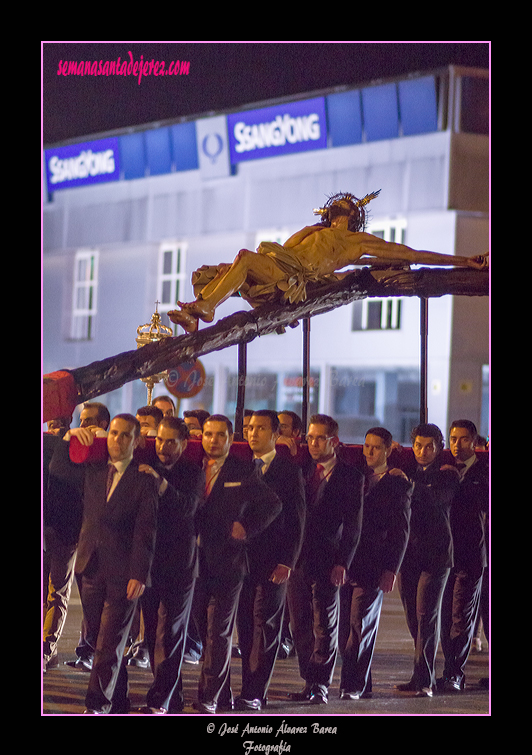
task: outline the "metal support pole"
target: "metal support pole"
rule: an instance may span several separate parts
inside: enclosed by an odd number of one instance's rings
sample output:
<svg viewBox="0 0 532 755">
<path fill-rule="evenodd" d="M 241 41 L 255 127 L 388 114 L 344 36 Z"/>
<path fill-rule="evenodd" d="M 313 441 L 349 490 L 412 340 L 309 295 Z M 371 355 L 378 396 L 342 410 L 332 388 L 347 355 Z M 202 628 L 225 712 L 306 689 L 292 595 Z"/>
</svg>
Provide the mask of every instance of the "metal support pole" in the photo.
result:
<svg viewBox="0 0 532 755">
<path fill-rule="evenodd" d="M 238 369 L 237 392 L 237 398 L 235 414 L 235 440 L 243 440 L 243 425 L 245 401 L 245 390 L 247 374 L 247 343 L 238 343 Z"/>
<path fill-rule="evenodd" d="M 308 412 L 310 400 L 310 318 L 303 318 L 303 375 L 302 398 L 302 415 L 303 433 L 306 434 L 308 427 L 307 428 L 308 418 Z"/>
<path fill-rule="evenodd" d="M 428 378 L 428 299 L 424 298 L 420 298 L 420 423 L 428 423 L 428 392 L 427 388 Z"/>
</svg>

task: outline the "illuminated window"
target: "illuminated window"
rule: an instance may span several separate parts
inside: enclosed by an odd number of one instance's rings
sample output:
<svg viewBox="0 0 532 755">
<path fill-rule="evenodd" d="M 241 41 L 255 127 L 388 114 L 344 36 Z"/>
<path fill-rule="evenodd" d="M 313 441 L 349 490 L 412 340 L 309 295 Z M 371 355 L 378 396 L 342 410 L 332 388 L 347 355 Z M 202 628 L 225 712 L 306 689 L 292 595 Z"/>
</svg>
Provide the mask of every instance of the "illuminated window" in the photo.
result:
<svg viewBox="0 0 532 755">
<path fill-rule="evenodd" d="M 99 252 L 92 250 L 80 250 L 75 254 L 74 268 L 71 331 L 70 336 L 72 340 L 91 340 L 94 336 L 94 322 L 97 310 L 98 265 Z"/>
<path fill-rule="evenodd" d="M 394 218 L 392 219 L 381 219 L 369 222 L 366 230 L 369 233 L 385 240 L 385 241 L 405 244 L 406 228 L 406 219 Z"/>
<path fill-rule="evenodd" d="M 398 298 L 387 298 L 383 299 L 367 299 L 353 302 L 351 327 L 352 331 L 371 330 L 397 330 L 401 328 L 401 319 L 402 299 Z"/>
<path fill-rule="evenodd" d="M 176 302 L 184 299 L 184 287 L 186 274 L 185 267 L 186 244 L 175 242 L 164 242 L 159 248 L 158 285 L 157 296 L 159 313 L 163 315 L 169 311 L 176 308 Z M 167 318 L 163 319 L 164 324 L 173 324 L 166 322 Z"/>
<path fill-rule="evenodd" d="M 379 299 L 370 298 L 354 302 L 352 306 L 352 316 L 351 327 L 352 331 L 369 330 L 399 330 L 401 326 L 402 299 L 390 297 L 389 298 Z M 368 224 L 368 232 L 386 241 L 405 244 L 406 220 L 402 219 L 391 219 L 389 220 L 379 220 Z M 364 259 L 359 260 L 362 264 Z"/>
</svg>

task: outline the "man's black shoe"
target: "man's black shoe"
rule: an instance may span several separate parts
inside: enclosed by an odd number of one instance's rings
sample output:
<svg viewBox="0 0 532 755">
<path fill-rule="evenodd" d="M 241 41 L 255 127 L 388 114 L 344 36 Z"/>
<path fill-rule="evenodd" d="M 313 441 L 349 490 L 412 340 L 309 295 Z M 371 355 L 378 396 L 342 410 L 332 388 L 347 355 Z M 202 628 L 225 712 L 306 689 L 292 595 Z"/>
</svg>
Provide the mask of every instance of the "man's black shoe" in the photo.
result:
<svg viewBox="0 0 532 755">
<path fill-rule="evenodd" d="M 241 697 L 237 697 L 234 703 L 234 710 L 253 710 L 260 711 L 262 707 L 262 702 L 259 698 L 251 699 L 246 699 Z"/>
<path fill-rule="evenodd" d="M 328 692 L 327 688 L 323 685 L 314 685 L 311 691 L 311 695 L 309 700 L 310 704 L 317 705 L 328 704 Z"/>
</svg>

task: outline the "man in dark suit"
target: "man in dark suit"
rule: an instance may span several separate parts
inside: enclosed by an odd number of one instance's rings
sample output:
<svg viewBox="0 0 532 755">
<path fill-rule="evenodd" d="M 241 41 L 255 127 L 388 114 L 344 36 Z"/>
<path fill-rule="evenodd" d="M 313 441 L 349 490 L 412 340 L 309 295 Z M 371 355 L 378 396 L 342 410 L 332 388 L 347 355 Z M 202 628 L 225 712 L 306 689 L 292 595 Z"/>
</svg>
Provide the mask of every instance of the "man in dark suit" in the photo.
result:
<svg viewBox="0 0 532 755">
<path fill-rule="evenodd" d="M 138 469 L 153 476 L 157 483 L 159 498 L 157 537 L 152 570 L 152 586 L 146 589 L 141 598 L 145 638 L 155 679 L 146 697 L 147 706 L 140 710 L 144 713 L 178 713 L 184 708 L 181 669 L 197 571 L 197 550 L 195 526 L 195 516 L 204 491 L 205 479 L 200 466 L 182 458 L 189 436 L 188 428 L 184 421 L 173 416 L 164 418 L 158 426 L 155 442 L 157 461 L 153 467 L 142 463 Z"/>
<path fill-rule="evenodd" d="M 338 647 L 339 588 L 346 582 L 348 569 L 353 558 L 361 533 L 363 502 L 363 475 L 354 467 L 346 464 L 335 455 L 338 440 L 338 425 L 334 419 L 326 415 L 315 415 L 310 419 L 307 437 L 308 448 L 312 462 L 307 472 L 307 512 L 304 538 L 300 558 L 289 580 L 288 597 L 292 633 L 298 657 L 300 673 L 306 684 L 302 692 L 290 694 L 293 700 L 306 700 L 313 704 L 327 704 L 328 690 L 333 676 Z"/>
<path fill-rule="evenodd" d="M 414 428 L 411 435 L 416 466 L 407 473 L 414 484 L 411 505 L 410 537 L 400 571 L 398 583 L 408 627 L 415 645 L 414 669 L 412 677 L 408 683 L 396 685 L 400 691 L 413 692 L 418 696 L 432 697 L 436 686 L 435 669 L 435 660 L 439 636 L 442 596 L 453 562 L 453 547 L 449 516 L 451 504 L 459 485 L 458 473 L 452 466 L 443 464 L 441 454 L 444 445 L 443 434 L 435 424 L 425 423 Z"/>
<path fill-rule="evenodd" d="M 82 519 L 82 504 L 81 495 L 66 482 L 50 476 L 48 489 L 43 485 L 44 501 L 46 505 L 44 511 L 45 573 L 49 567 L 48 592 L 46 597 L 45 616 L 43 626 L 43 645 L 46 668 L 57 663 L 57 644 L 66 618 L 71 587 L 73 579 L 77 545 Z M 86 402 L 80 412 L 79 427 L 90 428 L 93 434 L 105 436 L 111 418 L 107 407 L 99 402 Z M 86 638 L 86 627 L 82 621 L 79 644 L 76 650 L 77 660 L 68 664 L 83 669 L 90 668 L 92 664 L 92 649 Z M 48 423 L 49 432 L 55 424 L 57 435 L 43 435 L 44 458 L 50 453 L 47 464 L 51 461 L 50 445 L 64 437 L 72 421 L 72 416 Z"/>
<path fill-rule="evenodd" d="M 348 573 L 348 582 L 340 591 L 341 610 L 339 643 L 342 656 L 340 699 L 353 700 L 372 695 L 371 665 L 379 623 L 384 594 L 393 590 L 408 541 L 412 484 L 400 469 L 388 469 L 388 458 L 392 450 L 392 434 L 384 428 L 377 427 L 368 430 L 364 441 L 363 452 L 367 468 L 362 529 L 360 540 Z"/>
<path fill-rule="evenodd" d="M 81 523 L 81 499 L 74 500 L 70 489 L 49 475 L 49 466 L 55 448 L 69 428 L 71 417 L 48 423 L 48 432 L 43 435 L 43 510 L 43 672 L 58 665 L 57 647 L 65 624 L 73 579 L 77 540 Z"/>
<path fill-rule="evenodd" d="M 281 640 L 281 632 L 285 607 L 287 583 L 300 551 L 304 528 L 305 510 L 305 494 L 301 469 L 298 465 L 276 452 L 276 443 L 279 433 L 279 420 L 275 411 L 261 410 L 253 413 L 248 426 L 248 442 L 253 453 L 254 463 L 266 483 L 277 495 L 282 503 L 282 511 L 264 531 L 251 541 L 248 547 L 249 572 L 245 578 L 240 598 L 237 619 L 238 637 L 242 660 L 242 689 L 240 697 L 235 700 L 235 708 L 241 710 L 260 710 L 266 699 L 267 692 Z"/>
<path fill-rule="evenodd" d="M 450 519 L 454 550 L 454 563 L 444 593 L 442 605 L 441 639 L 445 662 L 443 676 L 439 683 L 440 688 L 447 692 L 461 692 L 465 685 L 465 667 L 470 650 L 479 608 L 483 574 L 487 561 L 485 530 L 485 522 L 489 506 L 489 473 L 487 464 L 479 460 L 475 452 L 477 429 L 473 422 L 466 420 L 457 420 L 451 424 L 449 439 L 450 449 L 460 476 L 460 484 L 451 506 Z"/>
<path fill-rule="evenodd" d="M 58 477 L 76 478 L 83 492 L 83 515 L 75 570 L 81 577 L 81 597 L 88 637 L 97 637 L 93 664 L 85 700 L 88 713 L 102 714 L 129 712 L 127 673 L 123 658 L 125 646 L 138 599 L 148 584 L 155 543 L 157 510 L 157 495 L 154 480 L 140 471 L 132 456 L 140 438 L 140 425 L 133 415 L 119 414 L 111 422 L 107 438 L 108 461 L 77 466 L 69 460 L 69 442 L 62 442 L 55 451 L 49 470 Z M 66 441 L 74 434 L 83 445 L 92 445 L 95 435 L 87 428 L 75 428 L 65 435 Z"/>
<path fill-rule="evenodd" d="M 199 684 L 197 708 L 202 713 L 215 713 L 218 708 L 232 709 L 231 691 L 228 683 L 231 657 L 231 642 L 242 583 L 248 571 L 247 544 L 270 524 L 281 511 L 282 505 L 278 497 L 256 474 L 251 461 L 244 461 L 228 454 L 234 438 L 232 424 L 224 415 L 213 415 L 204 422 L 202 440 L 206 473 L 205 502 L 199 510 L 196 521 L 199 534 L 199 576 L 196 583 L 193 610 L 204 648 L 204 657 Z"/>
</svg>

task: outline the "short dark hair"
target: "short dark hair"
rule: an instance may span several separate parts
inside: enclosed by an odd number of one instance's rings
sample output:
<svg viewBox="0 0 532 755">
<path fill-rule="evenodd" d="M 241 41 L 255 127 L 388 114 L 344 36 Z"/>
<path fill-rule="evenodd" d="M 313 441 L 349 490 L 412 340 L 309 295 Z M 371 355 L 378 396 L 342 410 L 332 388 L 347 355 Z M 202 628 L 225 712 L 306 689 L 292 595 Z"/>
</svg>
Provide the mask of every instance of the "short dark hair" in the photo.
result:
<svg viewBox="0 0 532 755">
<path fill-rule="evenodd" d="M 127 413 L 121 413 L 114 416 L 113 419 L 119 419 L 127 422 L 133 426 L 134 430 L 134 436 L 137 437 L 139 436 L 141 431 L 141 427 L 140 423 L 134 415 Z"/>
<path fill-rule="evenodd" d="M 209 415 L 205 420 L 203 424 L 210 421 L 221 422 L 225 423 L 227 427 L 229 435 L 233 435 L 234 434 L 232 421 L 224 415 L 218 414 L 213 415 Z"/>
<path fill-rule="evenodd" d="M 198 409 L 194 410 L 187 410 L 183 412 L 183 418 L 195 417 L 198 421 L 201 427 L 202 427 L 205 422 L 209 416 L 209 412 L 205 410 Z"/>
<path fill-rule="evenodd" d="M 451 423 L 449 432 L 451 432 L 453 428 L 459 428 L 466 429 L 472 438 L 475 443 L 478 437 L 478 432 L 476 426 L 472 421 L 465 419 L 461 419 L 455 421 Z"/>
<path fill-rule="evenodd" d="M 442 432 L 436 424 L 426 423 L 422 423 L 413 428 L 411 432 L 411 440 L 413 444 L 416 437 L 429 437 L 434 439 L 440 450 L 443 449 L 445 444 Z"/>
<path fill-rule="evenodd" d="M 392 434 L 386 429 L 382 427 L 373 427 L 366 431 L 366 436 L 370 434 L 375 435 L 381 438 L 384 442 L 386 448 L 390 448 L 392 444 L 393 438 Z"/>
<path fill-rule="evenodd" d="M 326 426 L 328 435 L 331 436 L 338 436 L 339 430 L 339 426 L 337 422 L 331 417 L 327 415 L 323 414 L 315 414 L 310 417 L 309 424 L 321 424 Z"/>
<path fill-rule="evenodd" d="M 302 421 L 300 417 L 296 412 L 289 410 L 282 410 L 276 413 L 279 415 L 284 414 L 290 416 L 292 420 L 292 430 L 300 434 L 302 430 Z"/>
<path fill-rule="evenodd" d="M 253 411 L 251 416 L 267 417 L 270 419 L 271 427 L 273 433 L 279 432 L 280 424 L 277 413 L 272 410 L 263 409 L 265 410 L 261 410 Z"/>
<path fill-rule="evenodd" d="M 88 409 L 97 408 L 97 413 L 96 418 L 97 422 L 104 421 L 109 425 L 111 419 L 109 410 L 103 403 L 99 402 L 85 402 L 83 405 L 83 409 Z"/>
<path fill-rule="evenodd" d="M 159 401 L 163 401 L 171 403 L 171 404 L 175 411 L 175 403 L 173 399 L 168 395 L 161 395 L 155 397 L 152 402 L 154 404 Z"/>
<path fill-rule="evenodd" d="M 152 416 L 155 420 L 157 425 L 160 423 L 164 415 L 162 411 L 158 408 L 152 405 L 148 405 L 138 409 L 136 413 L 137 415 L 142 417 L 147 416 Z"/>
<path fill-rule="evenodd" d="M 187 440 L 190 438 L 190 434 L 188 426 L 183 419 L 172 416 L 168 417 L 164 417 L 159 424 L 159 428 L 162 425 L 178 432 L 180 440 Z"/>
</svg>

